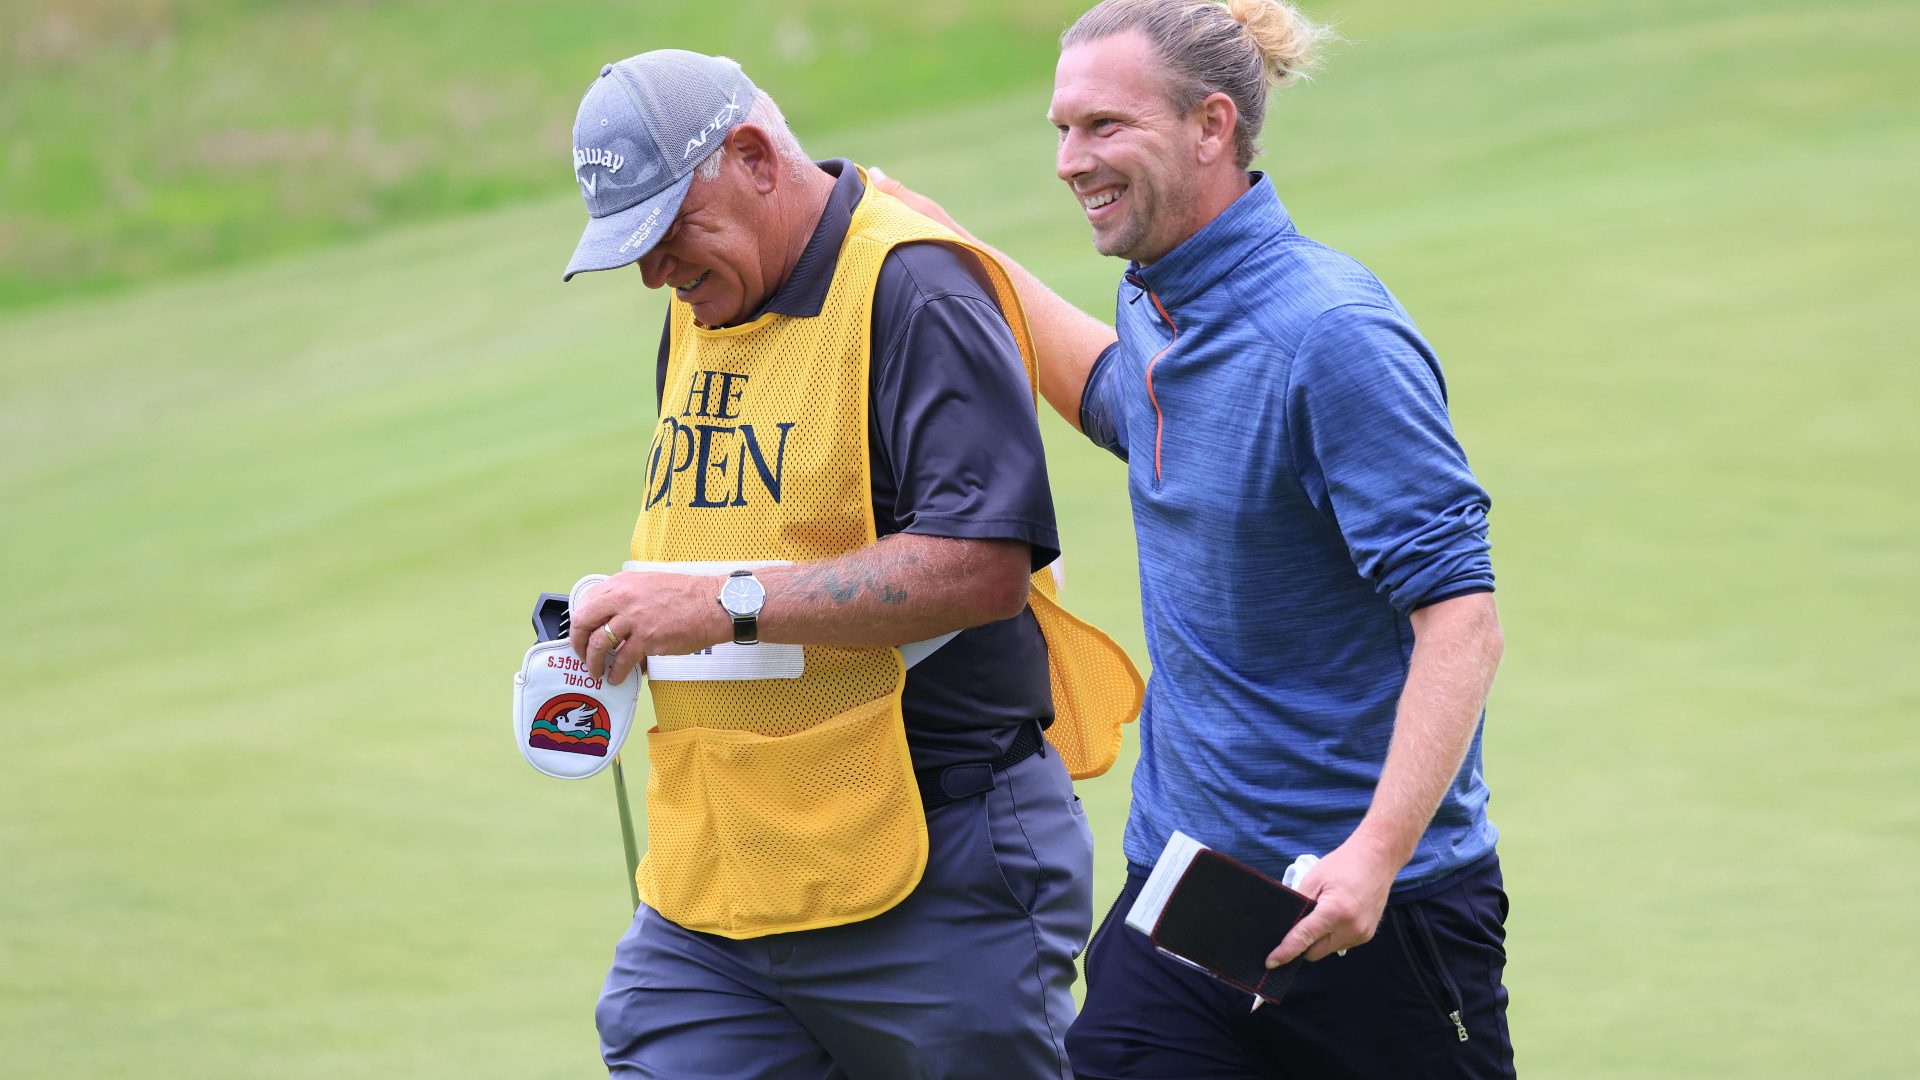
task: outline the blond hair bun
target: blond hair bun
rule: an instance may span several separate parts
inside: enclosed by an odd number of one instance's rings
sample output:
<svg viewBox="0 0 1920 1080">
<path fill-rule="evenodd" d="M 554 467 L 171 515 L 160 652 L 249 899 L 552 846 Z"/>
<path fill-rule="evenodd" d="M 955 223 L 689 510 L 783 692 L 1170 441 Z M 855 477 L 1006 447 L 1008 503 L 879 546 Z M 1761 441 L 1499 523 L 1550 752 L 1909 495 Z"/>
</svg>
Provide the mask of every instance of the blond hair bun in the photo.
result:
<svg viewBox="0 0 1920 1080">
<path fill-rule="evenodd" d="M 1323 42 L 1336 36 L 1331 30 L 1311 22 L 1286 0 L 1103 0 L 1083 14 L 1061 37 L 1062 50 L 1121 33 L 1138 32 L 1148 40 L 1158 65 L 1166 71 L 1166 97 L 1177 112 L 1185 113 L 1214 92 L 1230 97 L 1239 113 L 1234 135 L 1236 165 L 1247 168 L 1258 152 L 1257 138 L 1266 118 L 1268 92 L 1304 78 Z"/>
<path fill-rule="evenodd" d="M 1226 0 L 1228 13 L 1249 32 L 1264 58 L 1269 84 L 1279 88 L 1304 77 L 1317 61 L 1320 45 L 1333 34 L 1329 29 L 1311 22 L 1296 8 L 1283 0 Z"/>
</svg>

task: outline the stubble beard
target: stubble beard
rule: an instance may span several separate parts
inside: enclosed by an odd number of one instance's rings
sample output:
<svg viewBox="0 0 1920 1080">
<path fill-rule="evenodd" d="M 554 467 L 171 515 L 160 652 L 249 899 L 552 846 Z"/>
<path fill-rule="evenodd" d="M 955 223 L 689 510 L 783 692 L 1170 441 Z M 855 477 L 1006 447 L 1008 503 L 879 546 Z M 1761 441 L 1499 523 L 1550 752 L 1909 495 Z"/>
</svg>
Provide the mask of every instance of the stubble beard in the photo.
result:
<svg viewBox="0 0 1920 1080">
<path fill-rule="evenodd" d="M 1100 230 L 1094 230 L 1092 240 L 1096 251 L 1101 255 L 1133 260 L 1135 250 L 1143 244 L 1147 230 L 1145 215 L 1139 212 L 1139 204 L 1135 202 L 1128 209 L 1127 216 L 1103 234 Z M 1130 188 L 1128 193 L 1131 202 L 1137 188 Z"/>
<path fill-rule="evenodd" d="M 1155 218 L 1195 206 L 1199 198 L 1199 184 L 1191 177 L 1177 172 L 1156 177 L 1157 183 L 1146 183 L 1144 176 L 1137 176 L 1130 182 L 1127 197 L 1131 203 L 1127 215 L 1104 237 L 1096 231 L 1093 238 L 1096 251 L 1103 255 L 1122 258 L 1146 265 L 1164 256 L 1179 240 L 1163 246 L 1162 239 L 1151 235 Z"/>
<path fill-rule="evenodd" d="M 1104 238 L 1096 232 L 1093 240 L 1095 249 L 1101 255 L 1131 260 L 1135 258 L 1135 250 L 1141 246 L 1145 231 L 1144 223 L 1129 218 L 1117 232 Z"/>
</svg>

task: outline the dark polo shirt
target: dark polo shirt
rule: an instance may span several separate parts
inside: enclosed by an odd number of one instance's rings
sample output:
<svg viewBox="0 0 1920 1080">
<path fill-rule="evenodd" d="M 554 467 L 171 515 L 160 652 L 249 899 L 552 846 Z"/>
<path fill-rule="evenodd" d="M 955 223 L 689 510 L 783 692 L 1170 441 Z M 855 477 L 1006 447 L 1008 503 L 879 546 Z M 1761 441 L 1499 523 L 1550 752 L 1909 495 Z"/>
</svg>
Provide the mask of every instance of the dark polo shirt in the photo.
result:
<svg viewBox="0 0 1920 1080">
<path fill-rule="evenodd" d="M 869 436 L 873 504 L 878 535 L 905 533 L 956 538 L 1017 540 L 1029 544 L 1035 570 L 1058 557 L 1058 540 L 1040 435 L 1024 365 L 1010 331 L 973 257 L 941 244 L 912 244 L 896 248 L 884 259 L 876 287 L 871 329 Z M 968 629 L 908 671 L 902 705 L 915 768 L 990 760 L 1008 748 L 1020 722 L 1053 716 L 1045 643 L 1030 609 L 1010 619 Z M 789 278 L 753 317 L 769 312 L 803 318 L 820 315 L 863 184 L 852 164 L 838 158 L 818 165 L 837 180 L 822 216 Z M 657 366 L 657 398 L 664 394 L 669 344 L 663 327 Z"/>
</svg>

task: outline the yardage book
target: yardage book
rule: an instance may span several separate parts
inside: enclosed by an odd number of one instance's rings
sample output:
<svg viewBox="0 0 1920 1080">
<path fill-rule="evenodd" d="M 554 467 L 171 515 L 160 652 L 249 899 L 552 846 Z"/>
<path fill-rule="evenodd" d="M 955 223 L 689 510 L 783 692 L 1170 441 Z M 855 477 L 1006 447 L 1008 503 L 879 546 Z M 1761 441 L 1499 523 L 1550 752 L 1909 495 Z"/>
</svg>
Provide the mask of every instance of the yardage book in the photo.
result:
<svg viewBox="0 0 1920 1080">
<path fill-rule="evenodd" d="M 1171 837 L 1125 920 L 1127 926 L 1148 936 L 1159 952 L 1276 1005 L 1280 1002 L 1305 956 L 1269 972 L 1264 959 L 1296 923 L 1314 908 L 1312 900 L 1176 830 Z"/>
</svg>

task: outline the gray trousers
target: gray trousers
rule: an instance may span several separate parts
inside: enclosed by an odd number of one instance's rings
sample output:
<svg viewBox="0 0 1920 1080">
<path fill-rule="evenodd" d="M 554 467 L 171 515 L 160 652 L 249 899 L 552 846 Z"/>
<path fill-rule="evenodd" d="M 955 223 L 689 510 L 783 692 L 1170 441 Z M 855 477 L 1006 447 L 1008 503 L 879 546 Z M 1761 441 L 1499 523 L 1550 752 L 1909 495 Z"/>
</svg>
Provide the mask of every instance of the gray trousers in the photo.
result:
<svg viewBox="0 0 1920 1080">
<path fill-rule="evenodd" d="M 1063 1042 L 1073 1015 L 1074 962 L 1091 932 L 1092 835 L 1059 758 L 1049 748 L 996 775 L 994 790 L 929 812 L 929 861 L 921 884 L 898 906 L 865 922 L 738 941 L 683 929 L 643 904 L 619 944 L 595 1014 L 609 1074 L 621 1080 L 800 1080 L 1072 1080 Z"/>
</svg>

